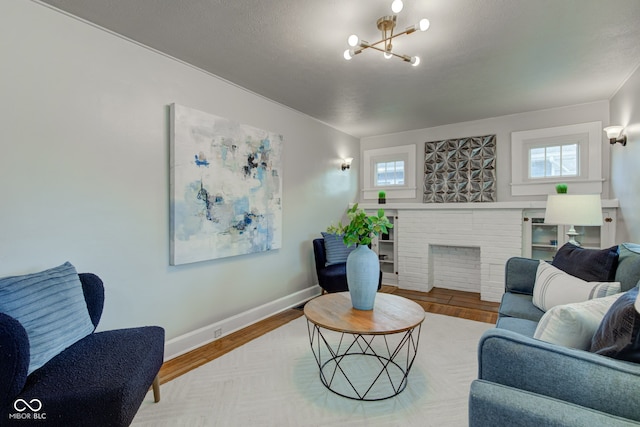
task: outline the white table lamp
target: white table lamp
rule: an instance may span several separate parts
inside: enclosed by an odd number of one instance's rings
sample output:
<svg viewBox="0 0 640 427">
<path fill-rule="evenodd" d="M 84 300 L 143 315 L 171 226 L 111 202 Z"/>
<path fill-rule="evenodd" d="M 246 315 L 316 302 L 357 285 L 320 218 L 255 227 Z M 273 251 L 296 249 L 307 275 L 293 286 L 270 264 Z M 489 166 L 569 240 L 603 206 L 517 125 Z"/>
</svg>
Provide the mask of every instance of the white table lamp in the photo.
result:
<svg viewBox="0 0 640 427">
<path fill-rule="evenodd" d="M 600 196 L 596 194 L 592 195 L 581 195 L 555 194 L 548 196 L 545 214 L 545 223 L 563 225 L 569 225 L 571 229 L 566 233 L 569 237 L 569 243 L 579 246 L 581 245 L 574 239 L 578 234 L 574 227 L 575 225 L 584 226 L 598 226 L 602 225 L 602 208 Z"/>
</svg>

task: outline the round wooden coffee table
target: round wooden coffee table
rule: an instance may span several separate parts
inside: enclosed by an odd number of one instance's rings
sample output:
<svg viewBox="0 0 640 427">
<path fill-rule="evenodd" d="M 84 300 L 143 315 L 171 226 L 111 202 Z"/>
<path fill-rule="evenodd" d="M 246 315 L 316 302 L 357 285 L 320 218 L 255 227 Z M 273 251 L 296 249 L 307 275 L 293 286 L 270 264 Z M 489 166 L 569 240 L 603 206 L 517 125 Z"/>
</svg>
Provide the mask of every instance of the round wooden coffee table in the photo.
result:
<svg viewBox="0 0 640 427">
<path fill-rule="evenodd" d="M 321 381 L 328 389 L 337 394 L 352 399 L 370 401 L 381 400 L 396 396 L 406 388 L 409 373 L 417 353 L 421 326 L 425 316 L 424 309 L 415 302 L 392 294 L 377 293 L 373 310 L 365 311 L 353 309 L 348 291 L 323 295 L 310 301 L 305 305 L 304 312 L 307 319 L 311 348 L 319 368 Z"/>
</svg>

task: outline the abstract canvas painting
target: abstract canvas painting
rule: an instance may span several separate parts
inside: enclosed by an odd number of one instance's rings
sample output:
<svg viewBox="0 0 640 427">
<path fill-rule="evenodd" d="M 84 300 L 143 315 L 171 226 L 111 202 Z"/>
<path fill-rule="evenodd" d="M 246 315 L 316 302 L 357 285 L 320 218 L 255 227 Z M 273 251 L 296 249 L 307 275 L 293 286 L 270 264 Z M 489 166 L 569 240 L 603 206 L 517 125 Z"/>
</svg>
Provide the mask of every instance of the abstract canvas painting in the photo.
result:
<svg viewBox="0 0 640 427">
<path fill-rule="evenodd" d="M 175 265 L 272 250 L 280 248 L 282 240 L 282 155 L 283 137 L 275 133 L 259 129 L 177 104 L 172 104 L 170 108 L 171 228 L 171 265 Z"/>
</svg>

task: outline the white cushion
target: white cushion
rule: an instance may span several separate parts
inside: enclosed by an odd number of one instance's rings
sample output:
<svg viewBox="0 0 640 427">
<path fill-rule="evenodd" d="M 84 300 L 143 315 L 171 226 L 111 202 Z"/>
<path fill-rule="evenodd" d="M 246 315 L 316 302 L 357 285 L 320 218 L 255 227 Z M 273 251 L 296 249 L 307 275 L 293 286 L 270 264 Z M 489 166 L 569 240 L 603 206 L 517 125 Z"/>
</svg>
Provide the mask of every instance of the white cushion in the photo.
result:
<svg viewBox="0 0 640 427">
<path fill-rule="evenodd" d="M 593 336 L 610 307 L 623 293 L 618 293 L 607 297 L 597 298 L 582 302 L 555 306 L 546 312 L 539 322 L 534 335 L 536 339 L 568 347 L 584 350 L 588 350 Z"/>
<path fill-rule="evenodd" d="M 533 304 L 541 310 L 546 311 L 555 306 L 572 303 L 586 301 L 590 299 L 612 295 L 620 292 L 621 286 L 619 282 L 586 282 L 576 277 L 572 276 L 553 266 L 541 260 L 537 270 L 536 278 L 533 291 Z"/>
</svg>

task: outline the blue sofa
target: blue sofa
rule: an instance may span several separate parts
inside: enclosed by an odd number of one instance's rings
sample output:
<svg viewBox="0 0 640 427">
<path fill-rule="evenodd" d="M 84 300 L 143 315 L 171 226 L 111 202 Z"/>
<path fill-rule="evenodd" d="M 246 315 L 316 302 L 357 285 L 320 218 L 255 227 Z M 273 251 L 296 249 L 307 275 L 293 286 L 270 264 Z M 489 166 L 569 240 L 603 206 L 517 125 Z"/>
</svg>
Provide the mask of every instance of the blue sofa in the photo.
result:
<svg viewBox="0 0 640 427">
<path fill-rule="evenodd" d="M 22 324 L 10 315 L 0 312 L 0 426 L 10 425 L 23 426 L 129 426 L 153 382 L 156 402 L 160 399 L 157 375 L 163 362 L 164 342 L 164 331 L 161 327 L 150 326 L 90 333 L 65 349 L 28 375 L 28 369 L 30 361 L 30 340 Z M 104 287 L 100 278 L 93 273 L 78 274 L 91 323 L 94 330 L 100 320 L 104 303 Z"/>
<path fill-rule="evenodd" d="M 469 426 L 517 426 L 521 427 L 556 426 L 624 426 L 640 424 L 640 365 L 542 341 L 533 338 L 538 322 L 544 313 L 533 305 L 532 298 L 539 260 L 516 257 L 506 263 L 505 292 L 499 310 L 499 318 L 495 328 L 488 330 L 481 338 L 478 348 L 479 377 L 471 385 L 469 400 Z M 629 263 L 623 268 L 621 263 L 633 261 L 621 259 L 616 271 L 615 280 L 621 282 L 623 291 L 633 288 L 639 281 L 638 264 L 629 269 Z"/>
</svg>

